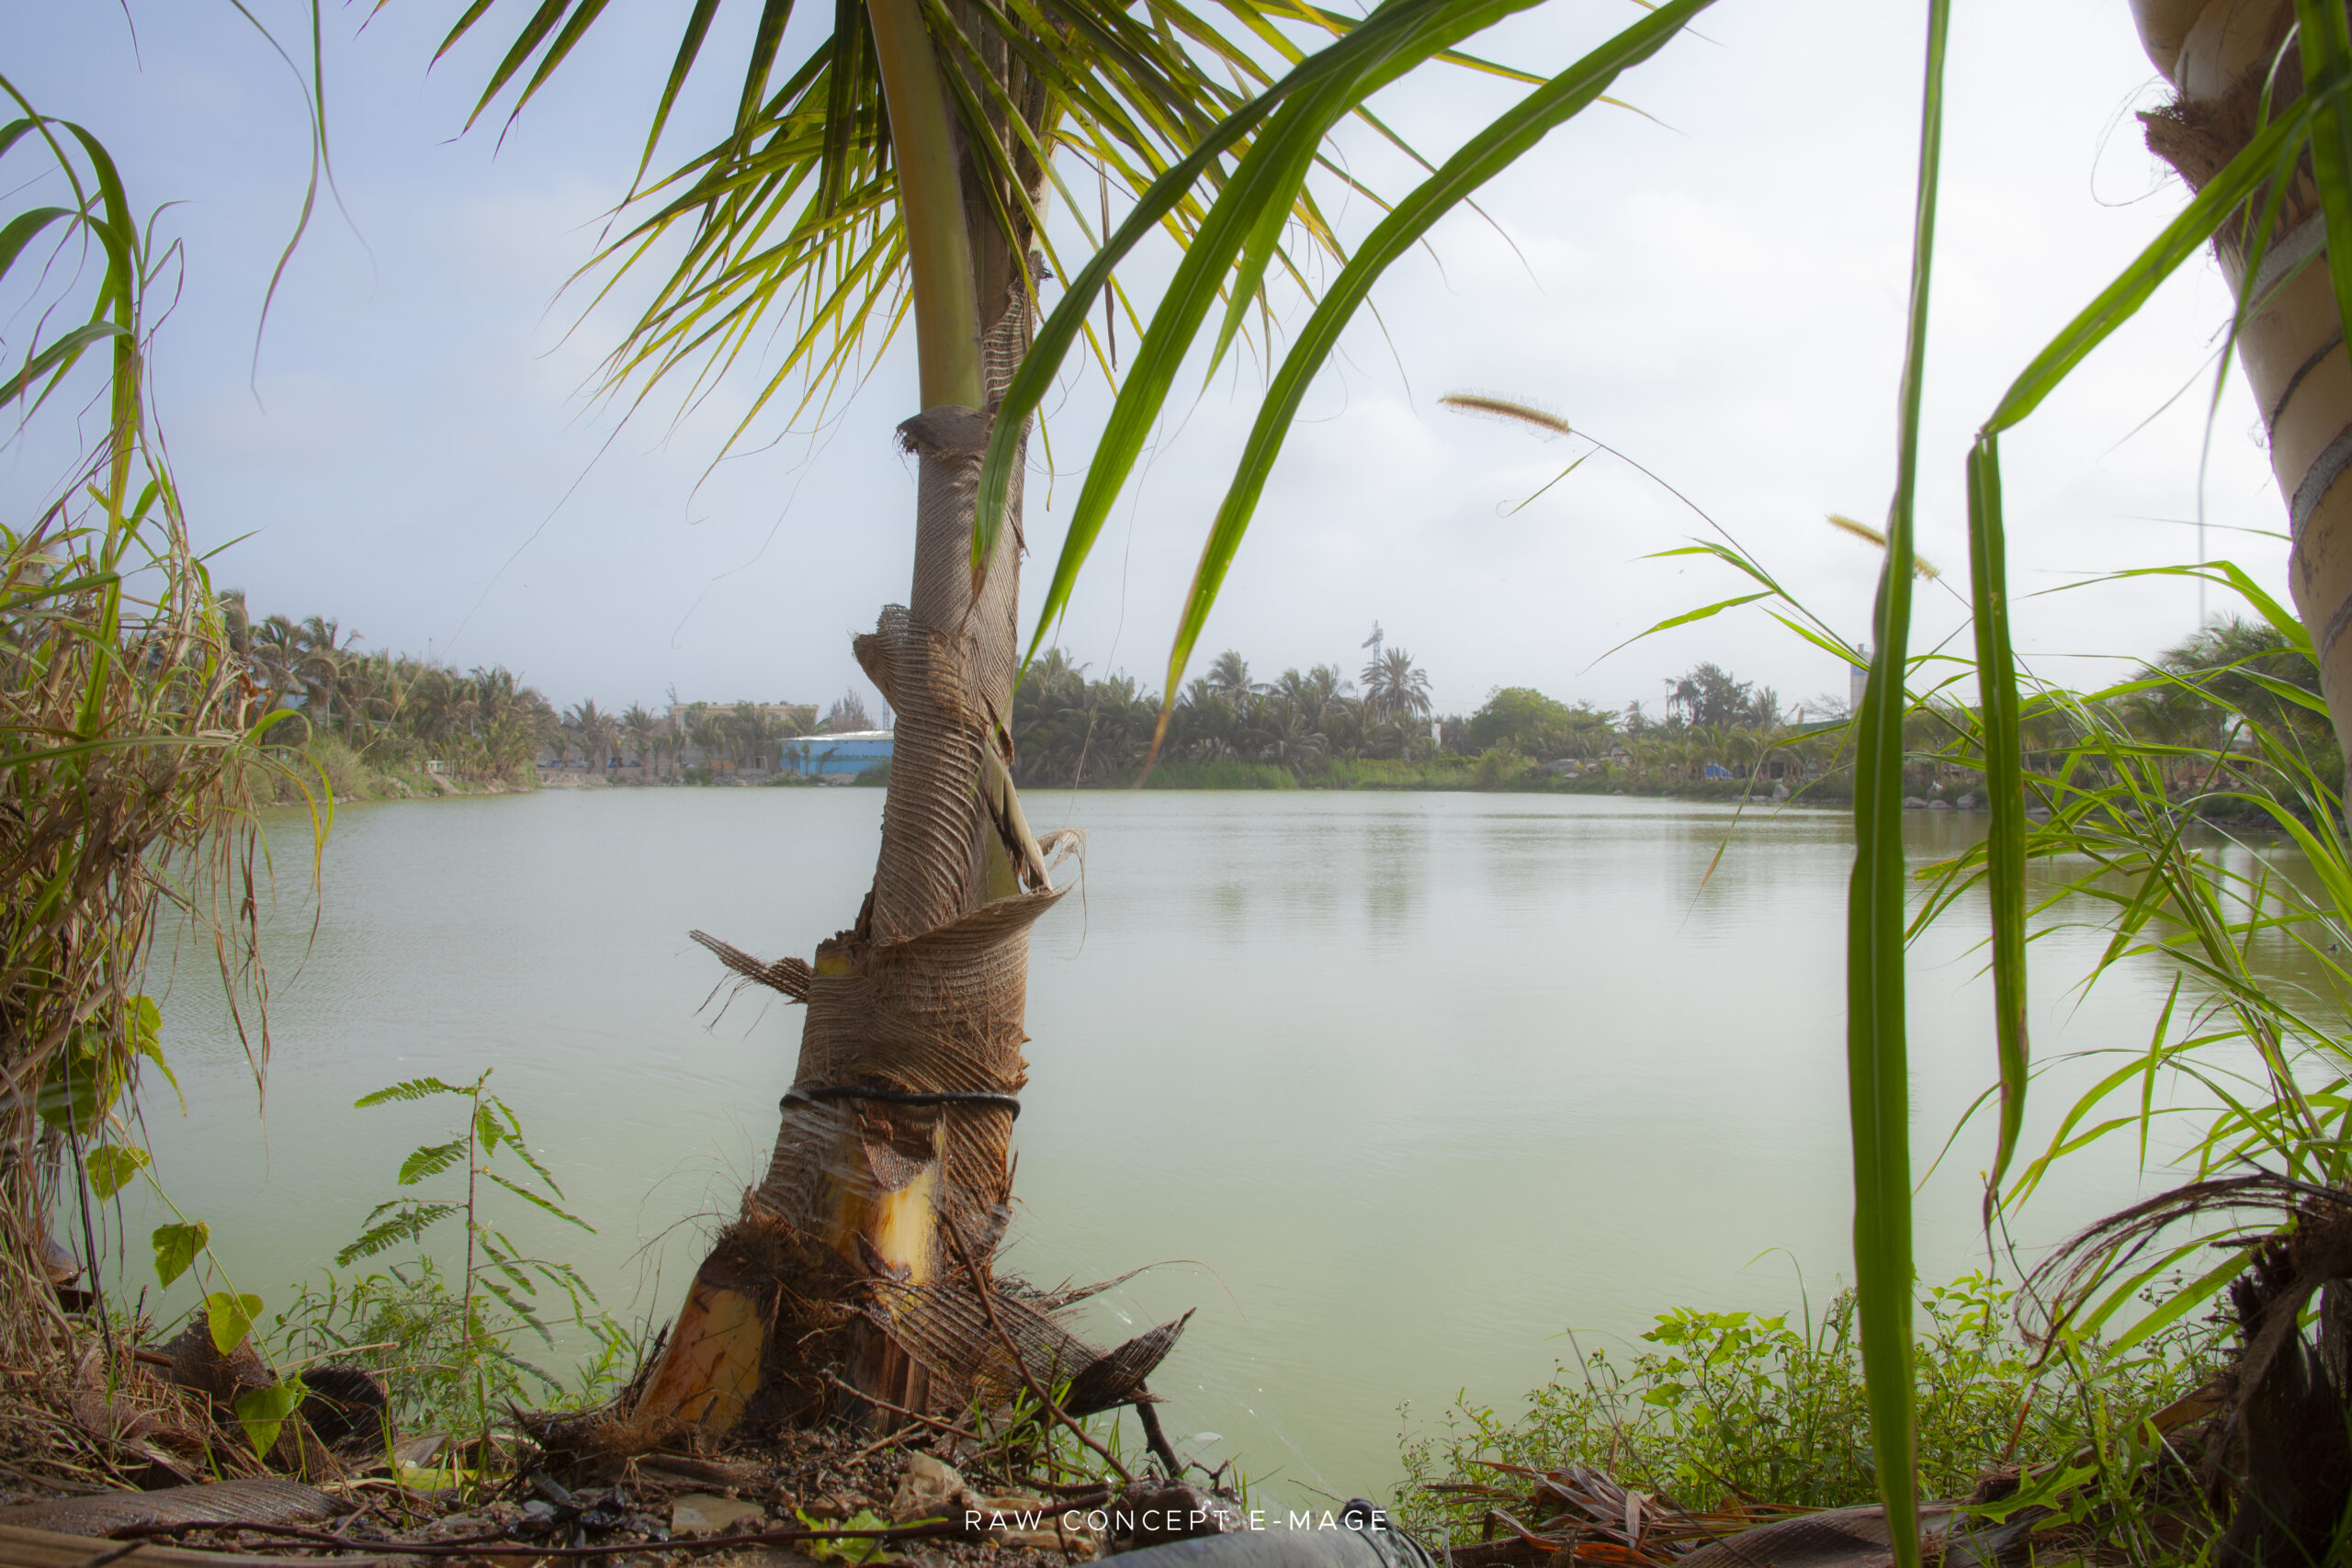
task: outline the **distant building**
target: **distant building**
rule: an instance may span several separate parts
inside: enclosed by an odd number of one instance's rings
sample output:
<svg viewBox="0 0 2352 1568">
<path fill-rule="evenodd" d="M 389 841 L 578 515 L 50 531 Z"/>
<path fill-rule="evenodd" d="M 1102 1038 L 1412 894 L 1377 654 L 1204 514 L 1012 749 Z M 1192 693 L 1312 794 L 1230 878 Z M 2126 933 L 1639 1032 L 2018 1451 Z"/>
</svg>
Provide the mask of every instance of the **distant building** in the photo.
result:
<svg viewBox="0 0 2352 1568">
<path fill-rule="evenodd" d="M 782 741 L 781 771 L 807 775 L 857 774 L 891 760 L 894 731 L 871 730 L 796 737 Z"/>
</svg>

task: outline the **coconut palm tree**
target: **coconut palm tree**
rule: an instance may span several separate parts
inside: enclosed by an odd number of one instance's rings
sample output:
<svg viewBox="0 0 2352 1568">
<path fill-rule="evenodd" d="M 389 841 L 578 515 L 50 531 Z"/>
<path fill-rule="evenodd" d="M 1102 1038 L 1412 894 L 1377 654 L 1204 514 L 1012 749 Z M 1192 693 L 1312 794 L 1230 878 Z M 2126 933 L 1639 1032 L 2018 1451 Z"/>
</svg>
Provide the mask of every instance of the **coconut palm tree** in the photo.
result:
<svg viewBox="0 0 2352 1568">
<path fill-rule="evenodd" d="M 1435 57 L 1498 72 L 1453 51 L 1473 34 L 1534 0 L 1387 0 L 1359 22 L 1334 9 L 1229 0 L 1204 13 L 1168 0 L 843 0 L 831 32 L 797 68 L 778 72 L 790 0 L 762 0 L 731 126 L 720 141 L 627 204 L 642 220 L 605 254 L 620 273 L 655 258 L 674 268 L 610 363 L 615 380 L 676 373 L 698 389 L 753 344 L 789 344 L 783 363 L 763 367 L 745 428 L 793 384 L 820 399 L 911 312 L 920 390 L 900 436 L 920 460 L 912 592 L 854 649 L 898 719 L 877 874 L 855 925 L 801 961 L 740 967 L 808 1005 L 800 1060 L 767 1174 L 701 1270 L 638 1407 L 641 1416 L 728 1428 L 754 1400 L 781 1416 L 832 1406 L 842 1385 L 884 1409 L 960 1404 L 985 1354 L 942 1349 L 943 1298 L 980 1284 L 1011 1212 L 1010 1131 L 1022 1081 L 1027 927 L 1058 898 L 1011 781 L 1022 486 L 1030 419 L 1074 343 L 1107 348 L 1091 307 L 1116 308 L 1113 269 L 1146 236 L 1168 232 L 1185 246 L 1104 433 L 1045 604 L 1057 614 L 1188 351 L 1221 302 L 1217 356 L 1248 327 L 1269 277 L 1304 277 L 1290 243 L 1340 252 L 1311 186 L 1330 133 L 1369 94 Z M 1309 326 L 1308 373 L 1383 266 L 1469 192 L 1673 36 L 1708 0 L 1670 0 L 1490 125 L 1376 229 Z M 487 83 L 477 118 L 511 88 L 519 113 L 606 11 L 602 0 L 475 1 L 452 27 L 445 51 L 492 15 L 527 17 Z M 650 129 L 640 176 L 700 57 L 718 0 L 695 0 Z M 1114 233 L 1096 233 L 1062 178 L 1070 162 L 1125 188 L 1133 201 Z M 1075 269 L 1055 255 L 1042 209 L 1058 188 L 1097 254 Z M 1061 304 L 1033 342 L 1037 287 L 1049 271 L 1070 280 Z M 1199 621 L 1191 616 L 1166 685 L 1163 730 Z M 1228 548 L 1198 584 L 1212 600 Z M 1290 409 L 1271 404 L 1264 423 L 1287 430 Z"/>
<path fill-rule="evenodd" d="M 573 706 L 564 717 L 564 723 L 591 767 L 600 772 L 609 769 L 614 761 L 618 732 L 612 716 L 599 709 L 593 698 Z"/>
<path fill-rule="evenodd" d="M 641 705 L 633 704 L 621 716 L 619 727 L 646 779 L 650 779 L 656 771 L 661 736 L 661 721 Z"/>
<path fill-rule="evenodd" d="M 1238 706 L 1243 705 L 1250 697 L 1262 693 L 1265 688 L 1252 682 L 1247 664 L 1236 649 L 1227 649 L 1212 662 L 1204 677 L 1210 688 Z"/>
<path fill-rule="evenodd" d="M 1377 719 L 1426 718 L 1430 712 L 1432 704 L 1427 672 L 1415 665 L 1411 653 L 1400 647 L 1388 647 L 1364 667 L 1359 677 L 1368 708 Z"/>
</svg>

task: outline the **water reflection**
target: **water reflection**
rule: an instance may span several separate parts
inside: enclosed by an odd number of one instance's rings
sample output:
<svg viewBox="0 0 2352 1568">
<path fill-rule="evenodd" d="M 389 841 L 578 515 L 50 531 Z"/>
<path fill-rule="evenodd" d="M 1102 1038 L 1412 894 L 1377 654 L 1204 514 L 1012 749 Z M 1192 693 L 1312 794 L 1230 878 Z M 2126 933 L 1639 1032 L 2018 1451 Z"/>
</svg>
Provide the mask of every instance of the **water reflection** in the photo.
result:
<svg viewBox="0 0 2352 1568">
<path fill-rule="evenodd" d="M 1032 819 L 1088 829 L 1086 886 L 1036 931 L 1014 1262 L 1038 1280 L 1091 1279 L 1172 1259 L 1098 1304 L 1102 1336 L 1202 1309 L 1159 1387 L 1173 1431 L 1215 1430 L 1251 1473 L 1355 1495 L 1393 1476 L 1399 1401 L 1430 1416 L 1460 1390 L 1506 1403 L 1548 1371 L 1568 1332 L 1627 1335 L 1668 1304 L 1780 1306 L 1834 1288 L 1849 1249 L 1841 1008 L 1846 825 L 1835 813 L 1749 813 L 1726 850 L 1727 809 L 1626 798 L 1158 792 L 1044 796 Z M 242 1052 L 198 973 L 173 990 L 166 1020 L 191 1118 L 157 1117 L 157 1145 L 184 1208 L 211 1221 L 243 1287 L 270 1290 L 346 1238 L 429 1126 L 348 1107 L 358 1092 L 423 1072 L 468 1076 L 492 1064 L 573 1201 L 601 1229 L 574 1254 L 618 1306 L 667 1307 L 697 1254 L 689 1218 L 726 1212 L 763 1156 L 797 1040 L 797 1010 L 754 996 L 701 1015 L 714 967 L 683 933 L 700 925 L 759 953 L 806 953 L 852 916 L 873 868 L 880 795 L 847 790 L 586 793 L 353 808 L 338 815 L 316 942 L 293 974 L 311 909 L 290 893 L 276 926 L 281 975 L 266 1142 L 256 1142 Z M 1982 918 L 1967 909 L 1917 951 L 1914 1077 L 1922 1164 L 1990 1075 L 1989 1000 L 1972 952 Z M 2163 998 L 2154 967 L 2132 963 L 2086 998 L 2066 990 L 2098 950 L 2087 936 L 2036 943 L 2036 1039 L 2045 1061 L 2075 1048 L 2142 1045 Z M 1979 1129 L 1925 1190 L 1922 1266 L 1950 1273 L 1977 1259 L 1974 1173 L 1990 1138 Z M 2121 1154 L 2073 1170 L 2023 1217 L 2027 1242 L 2045 1241 L 2142 1185 Z M 1923 860 L 1963 845 L 1981 819 L 1916 812 L 1905 822 Z M 2082 1075 L 2060 1066 L 2038 1090 L 2034 1137 Z"/>
</svg>

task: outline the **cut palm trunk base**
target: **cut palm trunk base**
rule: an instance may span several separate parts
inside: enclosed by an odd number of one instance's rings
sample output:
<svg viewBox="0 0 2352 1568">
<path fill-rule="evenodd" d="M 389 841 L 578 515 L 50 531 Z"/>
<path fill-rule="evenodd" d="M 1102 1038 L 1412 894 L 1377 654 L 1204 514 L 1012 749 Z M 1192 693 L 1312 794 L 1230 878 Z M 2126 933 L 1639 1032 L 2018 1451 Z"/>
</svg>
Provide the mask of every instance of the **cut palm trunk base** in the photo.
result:
<svg viewBox="0 0 2352 1568">
<path fill-rule="evenodd" d="M 983 412 L 946 405 L 906 422 L 900 434 L 921 461 L 917 569 L 911 604 L 888 607 L 854 651 L 898 716 L 879 866 L 857 923 L 819 945 L 814 960 L 763 963 L 704 932 L 694 935 L 741 976 L 807 1006 L 800 1055 L 767 1173 L 701 1266 L 662 1352 L 616 1436 L 643 1446 L 684 1429 L 720 1438 L 746 1421 L 765 1427 L 847 1415 L 876 1428 L 1009 1403 L 1029 1387 L 1067 1390 L 1054 1402 L 1073 1419 L 1133 1403 L 1149 1417 L 1144 1380 L 1181 1333 L 1181 1319 L 1104 1353 L 1070 1334 L 1056 1314 L 1091 1292 L 1043 1295 L 988 1269 L 1011 1215 L 1011 1135 L 1021 1102 L 1028 929 L 1060 899 L 1047 861 L 1069 842 L 1031 834 L 1011 783 L 1007 719 L 1015 674 L 1017 527 L 1006 530 L 999 561 L 977 588 L 968 566 L 976 481 L 990 421 Z M 1012 295 L 988 357 L 1007 373 L 1026 340 L 1026 297 Z"/>
</svg>

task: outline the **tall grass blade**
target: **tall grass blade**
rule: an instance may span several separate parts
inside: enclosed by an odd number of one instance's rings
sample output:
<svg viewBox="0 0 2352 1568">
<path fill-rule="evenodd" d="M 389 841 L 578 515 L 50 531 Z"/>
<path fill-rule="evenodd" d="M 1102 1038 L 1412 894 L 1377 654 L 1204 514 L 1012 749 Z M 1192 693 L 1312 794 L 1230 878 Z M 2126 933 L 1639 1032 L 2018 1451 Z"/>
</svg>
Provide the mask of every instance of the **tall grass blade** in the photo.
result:
<svg viewBox="0 0 2352 1568">
<path fill-rule="evenodd" d="M 1897 1568 L 1917 1568 L 1919 1558 L 1912 1339 L 1913 1256 L 1905 992 L 1905 874 L 1903 836 L 1905 680 L 1912 606 L 1916 483 L 1939 174 L 1949 0 L 1929 0 L 1913 259 L 1899 410 L 1897 477 L 1886 528 L 1888 545 L 1877 597 L 1870 676 L 1859 720 L 1854 796 L 1856 858 L 1850 883 L 1849 926 L 1849 1089 L 1854 1170 L 1857 1313 L 1878 1480 Z"/>
<path fill-rule="evenodd" d="M 1996 435 L 1987 433 L 1971 449 L 1967 469 L 1973 615 L 1980 695 L 1984 778 L 1990 815 L 1986 856 L 2000 1101 L 1996 1155 L 1986 1175 L 1982 1215 L 1988 1229 L 2004 1178 L 2018 1145 L 2028 1090 L 2030 1056 L 2027 1016 L 2027 861 L 2020 702 L 2009 623 L 2001 484 Z"/>
<path fill-rule="evenodd" d="M 1991 819 L 1986 850 L 2001 1102 L 1998 1139 L 1984 1198 L 1987 1224 L 2017 1146 L 2030 1069 L 2025 964 L 2027 831 L 2021 753 L 2020 703 L 2008 615 L 1998 435 L 2026 419 L 2087 355 L 2139 310 L 2161 283 L 2201 248 L 2231 216 L 2293 160 L 2304 132 L 2344 118 L 2343 96 L 2352 78 L 2352 57 L 2325 53 L 2310 57 L 2309 78 L 2320 86 L 2252 140 L 2144 251 L 2018 375 L 1980 433 L 1967 463 L 1973 596 L 1985 780 Z"/>
</svg>

